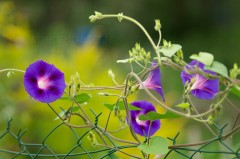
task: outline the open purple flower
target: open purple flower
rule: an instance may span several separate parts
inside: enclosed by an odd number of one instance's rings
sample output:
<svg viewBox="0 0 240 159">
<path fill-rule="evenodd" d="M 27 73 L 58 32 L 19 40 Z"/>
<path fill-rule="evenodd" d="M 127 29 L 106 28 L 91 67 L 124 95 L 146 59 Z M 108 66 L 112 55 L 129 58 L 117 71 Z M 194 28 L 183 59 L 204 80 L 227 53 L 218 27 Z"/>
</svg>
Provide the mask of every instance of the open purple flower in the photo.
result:
<svg viewBox="0 0 240 159">
<path fill-rule="evenodd" d="M 41 60 L 39 60 L 29 65 L 24 75 L 24 83 L 25 89 L 29 95 L 35 99 L 36 100 L 45 103 L 50 103 L 60 98 L 63 94 L 66 86 L 64 78 L 64 74 L 52 64 L 49 64 Z"/>
<path fill-rule="evenodd" d="M 159 67 L 156 67 L 155 69 L 150 72 L 148 78 L 143 82 L 140 85 L 139 89 L 143 89 L 143 85 L 142 87 L 143 84 L 146 88 L 154 90 L 161 95 L 161 96 L 164 102 L 165 100 L 163 94 L 161 82 L 161 76 Z M 157 63 L 155 60 L 152 64 L 152 67 L 154 67 L 158 64 Z"/>
<path fill-rule="evenodd" d="M 190 85 L 191 94 L 196 97 L 202 99 L 209 100 L 213 99 L 218 92 L 219 92 L 219 80 L 217 79 L 209 79 L 202 75 L 198 74 L 190 74 L 183 70 L 181 73 L 181 77 L 184 84 L 185 86 L 187 81 L 187 83 L 189 83 L 193 82 L 191 86 Z M 206 65 L 198 61 L 194 60 L 188 64 L 185 68 L 185 69 L 190 70 L 197 66 L 198 68 L 202 69 L 205 73 L 209 74 L 216 75 L 216 73 L 209 70 L 205 70 L 204 67 Z"/>
<path fill-rule="evenodd" d="M 143 115 L 146 114 L 151 111 L 155 111 L 156 113 L 155 107 L 150 103 L 146 101 L 134 101 L 136 102 L 132 102 L 131 104 L 136 107 L 141 108 L 141 110 L 131 110 L 130 113 L 131 118 L 131 122 L 134 132 L 142 136 L 147 136 L 149 131 L 150 124 L 150 120 L 144 121 L 139 120 L 139 115 Z M 149 135 L 151 136 L 160 128 L 160 124 L 161 126 L 160 120 L 156 120 L 152 122 Z"/>
</svg>

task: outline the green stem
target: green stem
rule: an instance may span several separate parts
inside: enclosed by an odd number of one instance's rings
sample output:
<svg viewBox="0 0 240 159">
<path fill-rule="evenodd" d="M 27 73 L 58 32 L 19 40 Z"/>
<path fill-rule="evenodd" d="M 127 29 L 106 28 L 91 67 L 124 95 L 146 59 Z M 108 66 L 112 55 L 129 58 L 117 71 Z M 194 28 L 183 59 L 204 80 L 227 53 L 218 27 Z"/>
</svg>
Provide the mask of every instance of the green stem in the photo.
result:
<svg viewBox="0 0 240 159">
<path fill-rule="evenodd" d="M 155 51 L 156 51 L 157 48 L 151 37 L 144 27 L 136 20 L 130 17 L 123 15 L 107 14 L 103 14 L 101 17 L 102 19 L 107 18 L 119 18 L 120 15 L 121 17 L 121 18 L 129 21 L 137 25 L 144 33 L 147 37 L 152 46 Z"/>
<path fill-rule="evenodd" d="M 131 74 L 132 73 L 128 74 L 126 80 L 126 84 L 124 90 L 122 99 L 123 99 L 125 110 L 126 110 L 127 118 L 128 124 L 129 122 L 130 131 L 134 139 L 139 143 L 141 142 L 139 140 L 133 129 L 131 119 L 130 111 L 128 105 L 127 98 L 126 98 L 128 93 L 127 88 L 128 90 L 128 82 Z"/>
<path fill-rule="evenodd" d="M 9 69 L 4 69 L 0 70 L 0 73 L 8 71 L 14 71 L 24 73 L 26 72 L 23 70 L 12 68 L 7 68 Z"/>
<path fill-rule="evenodd" d="M 176 149 L 188 151 L 192 151 L 196 152 L 196 151 L 200 153 L 209 153 L 224 154 L 230 154 L 234 155 L 236 153 L 234 152 L 221 151 L 217 151 L 203 150 L 199 150 L 187 148 L 178 148 Z"/>
<path fill-rule="evenodd" d="M 119 142 L 124 143 L 132 144 L 133 145 L 137 145 L 137 146 L 141 143 L 134 142 L 127 140 L 123 140 L 116 137 L 107 132 L 104 132 L 106 134 L 112 139 Z M 104 131 L 104 128 L 98 126 L 98 128 L 102 130 L 103 131 Z"/>
<path fill-rule="evenodd" d="M 161 40 L 162 37 L 161 30 L 158 31 L 159 35 L 159 39 L 157 45 L 157 47 L 159 47 Z"/>
<path fill-rule="evenodd" d="M 81 86 L 80 90 L 89 91 L 104 90 L 121 90 L 125 87 L 123 86 L 97 86 L 91 87 Z"/>
<path fill-rule="evenodd" d="M 108 116 L 107 120 L 104 131 L 105 133 L 107 130 L 107 129 L 109 121 L 112 111 L 110 111 Z"/>
<path fill-rule="evenodd" d="M 214 139 L 211 139 L 196 143 L 188 144 L 180 144 L 167 147 L 170 149 L 173 149 L 187 147 L 192 147 L 197 146 L 204 145 L 212 141 L 213 140 L 217 140 L 215 139 L 220 140 L 224 140 L 236 132 L 240 130 L 240 126 L 237 127 L 230 132 L 225 135 L 222 136 Z"/>
</svg>

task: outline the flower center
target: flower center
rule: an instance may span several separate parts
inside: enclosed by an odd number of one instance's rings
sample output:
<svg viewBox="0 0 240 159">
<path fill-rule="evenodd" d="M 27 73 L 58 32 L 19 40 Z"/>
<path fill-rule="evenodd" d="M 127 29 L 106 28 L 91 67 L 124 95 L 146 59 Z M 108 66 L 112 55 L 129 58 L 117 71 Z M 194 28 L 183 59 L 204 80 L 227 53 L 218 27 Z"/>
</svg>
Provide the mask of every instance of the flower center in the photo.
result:
<svg viewBox="0 0 240 159">
<path fill-rule="evenodd" d="M 41 89 L 45 89 L 49 86 L 49 82 L 47 78 L 42 78 L 38 79 L 38 87 Z"/>
<path fill-rule="evenodd" d="M 138 124 L 144 126 L 148 125 L 147 124 L 147 121 L 145 121 L 139 120 L 139 115 L 141 115 L 140 113 L 136 118 L 137 125 Z"/>
<path fill-rule="evenodd" d="M 192 90 L 197 89 L 201 89 L 204 85 L 204 83 L 208 80 L 206 79 L 201 76 L 197 74 L 195 77 L 195 81 L 192 86 L 191 89 Z"/>
</svg>

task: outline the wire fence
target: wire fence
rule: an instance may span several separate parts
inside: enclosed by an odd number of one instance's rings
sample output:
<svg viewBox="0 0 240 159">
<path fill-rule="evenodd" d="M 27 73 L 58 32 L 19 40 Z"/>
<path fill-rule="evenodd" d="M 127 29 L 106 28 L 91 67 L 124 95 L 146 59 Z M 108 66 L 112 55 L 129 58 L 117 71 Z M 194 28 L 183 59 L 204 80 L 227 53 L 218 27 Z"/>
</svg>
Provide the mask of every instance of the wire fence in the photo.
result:
<svg viewBox="0 0 240 159">
<path fill-rule="evenodd" d="M 14 149 L 8 149 L 4 148 L 4 145 L 0 146 L 0 159 L 6 159 L 2 156 L 6 155 L 9 158 L 16 159 L 38 159 L 45 158 L 62 159 L 87 158 L 92 159 L 96 158 L 105 159 L 103 158 L 117 159 L 118 157 L 114 154 L 117 152 L 125 154 L 125 158 L 142 158 L 124 152 L 124 149 L 133 148 L 137 148 L 139 145 L 132 144 L 128 144 L 120 145 L 114 141 L 112 136 L 108 135 L 101 127 L 98 127 L 98 119 L 101 114 L 95 116 L 95 122 L 93 126 L 89 128 L 83 134 L 79 135 L 73 128 L 69 127 L 72 133 L 76 138 L 75 143 L 72 147 L 68 152 L 61 153 L 57 153 L 54 149 L 54 147 L 48 145 L 48 140 L 54 132 L 58 132 L 60 127 L 64 127 L 67 126 L 63 122 L 53 128 L 44 138 L 41 143 L 32 143 L 24 142 L 22 139 L 26 132 L 21 130 L 16 133 L 11 130 L 12 119 L 9 119 L 5 131 L 1 133 L 0 142 L 6 138 L 7 140 L 10 137 L 14 139 L 16 144 Z M 173 138 L 168 138 L 172 144 L 169 148 L 169 152 L 164 156 L 164 159 L 172 158 L 172 156 L 176 156 L 189 159 L 194 159 L 197 155 L 202 154 L 208 154 L 223 155 L 227 158 L 238 159 L 240 158 L 240 148 L 235 149 L 226 144 L 224 140 L 230 136 L 231 136 L 233 132 L 223 135 L 224 129 L 227 125 L 221 128 L 215 125 L 216 129 L 218 129 L 218 133 L 217 137 L 199 143 L 187 144 L 177 144 L 177 140 L 179 133 Z M 85 148 L 83 143 L 83 139 L 87 137 L 90 138 L 93 130 L 99 133 L 107 140 L 107 144 L 101 148 L 90 149 Z M 213 144 L 217 144 L 221 146 L 221 150 L 209 148 Z M 55 142 L 56 146 L 60 142 L 61 138 L 59 138 L 59 141 Z M 92 135 L 92 140 L 90 140 L 94 145 L 93 137 Z M 238 129 L 236 127 L 236 132 Z"/>
<path fill-rule="evenodd" d="M 0 141 L 5 139 L 6 138 L 12 137 L 16 142 L 18 144 L 14 145 L 20 149 L 16 150 L 8 150 L 1 146 L 0 152 L 0 156 L 1 158 L 1 154 L 8 154 L 9 157 L 14 158 L 12 159 L 21 157 L 25 159 L 48 158 L 62 159 L 69 158 L 79 158 L 80 156 L 84 158 L 88 158 L 92 159 L 96 157 L 95 155 L 96 153 L 98 157 L 101 153 L 105 152 L 104 155 L 103 155 L 98 158 L 113 158 L 113 153 L 114 153 L 119 150 L 126 148 L 137 147 L 129 145 L 125 146 L 118 146 L 114 143 L 112 142 L 113 147 L 104 148 L 100 149 L 95 149 L 94 151 L 88 150 L 82 145 L 82 141 L 91 131 L 95 129 L 101 132 L 107 138 L 109 138 L 106 133 L 103 132 L 102 129 L 98 128 L 97 124 L 98 120 L 98 116 L 96 116 L 96 121 L 95 126 L 87 130 L 83 135 L 79 136 L 79 134 L 72 128 L 70 128 L 72 132 L 72 133 L 76 138 L 77 139 L 74 146 L 67 152 L 65 153 L 56 153 L 52 147 L 48 145 L 47 141 L 56 130 L 57 132 L 59 128 L 65 126 L 65 124 L 61 123 L 52 129 L 46 136 L 42 141 L 41 143 L 28 143 L 23 141 L 22 138 L 26 131 L 19 130 L 18 133 L 14 133 L 11 129 L 11 127 L 12 119 L 9 119 L 6 130 L 2 133 L 0 137 Z M 59 140 L 56 144 L 62 139 L 60 137 Z M 77 150 L 79 152 L 74 152 Z M 31 151 L 34 150 L 36 151 Z"/>
</svg>

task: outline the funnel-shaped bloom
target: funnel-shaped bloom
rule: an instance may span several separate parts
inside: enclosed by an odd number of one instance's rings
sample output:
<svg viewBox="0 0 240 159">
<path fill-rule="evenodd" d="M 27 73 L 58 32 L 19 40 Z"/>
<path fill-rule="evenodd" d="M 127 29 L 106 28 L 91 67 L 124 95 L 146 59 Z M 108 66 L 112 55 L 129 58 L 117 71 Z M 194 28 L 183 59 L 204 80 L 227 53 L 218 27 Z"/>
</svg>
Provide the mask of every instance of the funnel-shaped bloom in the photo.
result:
<svg viewBox="0 0 240 159">
<path fill-rule="evenodd" d="M 161 76 L 159 67 L 156 67 L 155 69 L 150 72 L 148 78 L 143 82 L 140 85 L 139 89 L 143 89 L 143 85 L 142 87 L 143 84 L 146 88 L 154 90 L 161 95 L 161 96 L 164 102 L 165 100 L 163 94 L 161 82 Z M 155 67 L 157 64 L 157 62 L 153 62 L 152 65 L 152 67 Z"/>
<path fill-rule="evenodd" d="M 53 65 L 40 60 L 37 61 L 29 65 L 24 75 L 24 83 L 25 89 L 29 95 L 35 99 L 36 100 L 45 103 L 50 103 L 60 98 L 64 92 L 66 86 L 64 78 L 64 74 Z"/>
<path fill-rule="evenodd" d="M 139 120 L 139 115 L 144 115 L 151 111 L 155 111 L 156 113 L 155 107 L 150 103 L 146 101 L 134 101 L 136 102 L 132 102 L 131 104 L 136 107 L 141 108 L 141 110 L 130 110 L 131 122 L 134 132 L 142 136 L 147 136 L 149 131 L 150 124 L 150 120 L 144 121 Z M 156 120 L 152 122 L 149 135 L 151 136 L 159 129 L 161 124 L 160 121 L 161 120 Z"/>
<path fill-rule="evenodd" d="M 190 74 L 183 70 L 181 73 L 181 77 L 184 84 L 185 86 L 186 82 L 191 83 L 192 81 L 192 85 L 190 86 L 191 94 L 196 97 L 202 99 L 206 100 L 210 100 L 214 98 L 215 96 L 219 91 L 219 80 L 217 79 L 209 79 L 199 74 Z M 188 64 L 185 68 L 186 70 L 190 70 L 197 66 L 197 67 L 203 71 L 208 74 L 216 75 L 216 73 L 211 71 L 207 70 L 204 69 L 204 64 L 195 60 L 194 60 Z"/>
</svg>

